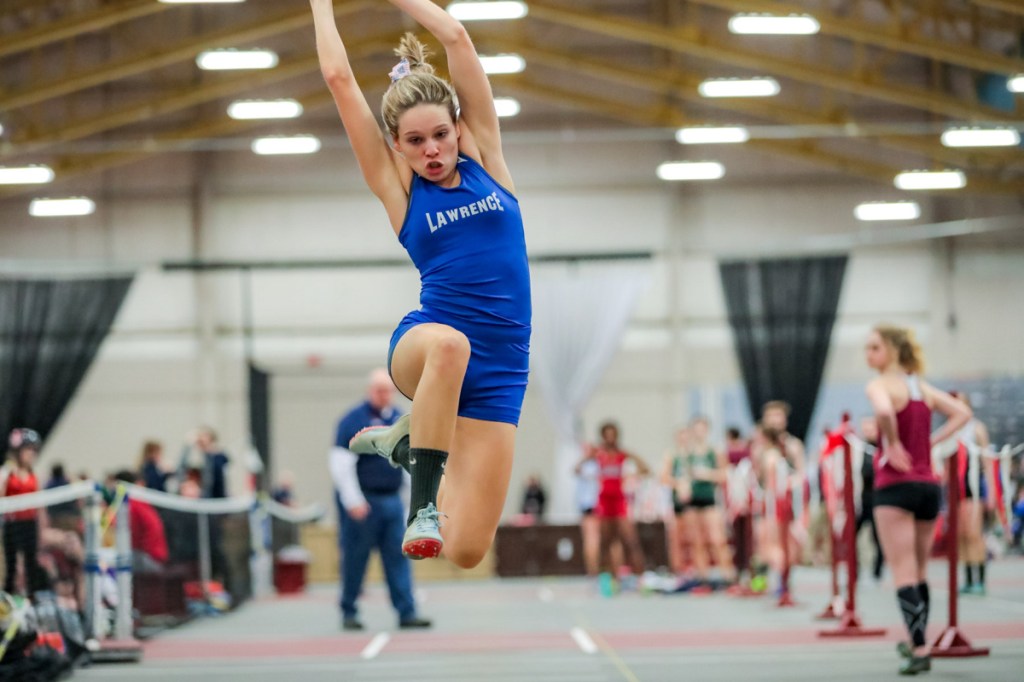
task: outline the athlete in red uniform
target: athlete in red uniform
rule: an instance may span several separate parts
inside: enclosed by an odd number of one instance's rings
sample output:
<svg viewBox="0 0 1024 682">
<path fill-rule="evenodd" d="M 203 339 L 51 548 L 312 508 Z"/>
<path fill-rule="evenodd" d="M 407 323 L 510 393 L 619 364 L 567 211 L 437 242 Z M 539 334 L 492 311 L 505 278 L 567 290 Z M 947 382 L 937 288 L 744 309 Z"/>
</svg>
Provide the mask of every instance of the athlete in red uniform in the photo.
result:
<svg viewBox="0 0 1024 682">
<path fill-rule="evenodd" d="M 599 468 L 600 491 L 595 512 L 601 524 L 601 565 L 603 570 L 614 576 L 618 573 L 618 567 L 612 557 L 611 547 L 615 540 L 620 541 L 635 576 L 640 576 L 644 569 L 644 558 L 635 526 L 629 516 L 629 505 L 623 485 L 626 462 L 632 462 L 640 475 L 649 475 L 649 469 L 645 462 L 636 456 L 621 450 L 618 444 L 619 432 L 617 425 L 611 422 L 605 422 L 600 429 L 602 443 L 597 446 L 587 446 L 587 452 L 577 469 L 587 460 L 595 460 Z"/>
<path fill-rule="evenodd" d="M 882 450 L 875 460 L 875 486 L 874 515 L 884 554 L 891 567 L 898 600 L 910 638 L 910 643 L 900 643 L 899 650 L 905 659 L 900 674 L 911 675 L 930 670 L 931 664 L 926 639 L 929 599 L 926 569 L 933 541 L 935 521 L 939 510 L 941 491 L 932 467 L 931 446 L 948 438 L 967 423 L 971 416 L 970 408 L 946 393 L 938 390 L 918 378 L 924 367 L 921 351 L 910 330 L 879 325 L 870 333 L 866 346 L 866 362 L 880 374 L 868 384 L 866 391 L 877 419 L 882 438 Z M 930 433 L 933 408 L 945 415 L 948 420 L 934 434 Z"/>
<path fill-rule="evenodd" d="M 38 562 L 38 546 L 39 530 L 37 508 L 6 513 L 3 526 L 3 543 L 5 563 L 4 591 L 14 595 L 18 553 L 23 555 L 25 574 L 29 595 L 39 591 L 49 589 L 49 580 L 44 570 Z M 36 492 L 41 488 L 32 469 L 42 440 L 34 430 L 21 428 L 10 433 L 8 459 L 3 468 L 3 474 L 0 478 L 0 496 L 12 496 Z"/>
</svg>

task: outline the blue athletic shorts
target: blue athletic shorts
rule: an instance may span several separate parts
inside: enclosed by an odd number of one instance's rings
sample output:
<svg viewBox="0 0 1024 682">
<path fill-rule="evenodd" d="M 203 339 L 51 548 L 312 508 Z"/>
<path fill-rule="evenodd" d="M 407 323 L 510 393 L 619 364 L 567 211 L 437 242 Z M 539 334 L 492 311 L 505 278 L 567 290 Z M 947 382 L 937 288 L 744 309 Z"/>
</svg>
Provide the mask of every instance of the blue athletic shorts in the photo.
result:
<svg viewBox="0 0 1024 682">
<path fill-rule="evenodd" d="M 529 367 L 530 328 L 497 331 L 450 321 L 417 309 L 405 316 L 392 335 L 388 355 L 388 369 L 390 374 L 393 353 L 400 339 L 412 327 L 425 323 L 446 324 L 466 334 L 471 346 L 471 355 L 462 387 L 458 409 L 458 416 L 517 425 L 528 381 Z"/>
</svg>

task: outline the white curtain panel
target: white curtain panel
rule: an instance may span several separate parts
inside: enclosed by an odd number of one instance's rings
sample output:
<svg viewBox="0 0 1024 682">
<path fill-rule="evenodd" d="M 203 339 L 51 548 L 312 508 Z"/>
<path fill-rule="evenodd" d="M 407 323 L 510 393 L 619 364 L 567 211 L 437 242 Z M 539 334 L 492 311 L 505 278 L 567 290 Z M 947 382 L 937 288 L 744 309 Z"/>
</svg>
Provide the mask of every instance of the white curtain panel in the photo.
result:
<svg viewBox="0 0 1024 682">
<path fill-rule="evenodd" d="M 550 516 L 553 520 L 573 519 L 576 515 L 574 466 L 581 456 L 580 445 L 583 441 L 582 414 L 621 343 L 627 323 L 650 277 L 640 269 L 607 267 L 594 271 L 535 275 L 533 285 L 532 377 L 540 388 L 557 434 L 557 442 L 553 444 L 555 466 L 553 483 L 551 487 Z"/>
</svg>

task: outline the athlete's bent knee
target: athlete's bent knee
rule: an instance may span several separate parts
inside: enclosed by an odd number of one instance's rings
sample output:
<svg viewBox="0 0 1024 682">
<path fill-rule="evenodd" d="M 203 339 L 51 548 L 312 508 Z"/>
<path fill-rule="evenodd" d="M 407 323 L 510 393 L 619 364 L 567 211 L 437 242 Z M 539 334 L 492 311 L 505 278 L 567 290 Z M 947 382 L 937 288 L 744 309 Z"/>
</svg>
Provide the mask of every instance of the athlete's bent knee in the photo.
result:
<svg viewBox="0 0 1024 682">
<path fill-rule="evenodd" d="M 464 569 L 469 569 L 474 568 L 482 562 L 487 553 L 488 547 L 483 545 L 462 545 L 455 547 L 446 547 L 445 552 L 448 560 L 457 566 Z"/>
<path fill-rule="evenodd" d="M 469 361 L 471 348 L 468 338 L 463 334 L 454 329 L 438 337 L 432 345 L 429 355 L 429 362 L 444 368 L 455 368 L 464 369 Z"/>
</svg>

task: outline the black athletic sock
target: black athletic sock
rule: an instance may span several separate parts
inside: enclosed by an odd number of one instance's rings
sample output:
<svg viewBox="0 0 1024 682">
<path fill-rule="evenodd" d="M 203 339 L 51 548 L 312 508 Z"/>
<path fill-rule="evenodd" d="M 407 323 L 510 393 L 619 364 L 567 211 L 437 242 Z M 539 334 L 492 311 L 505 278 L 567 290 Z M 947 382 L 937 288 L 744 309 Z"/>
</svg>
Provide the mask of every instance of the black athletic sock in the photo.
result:
<svg viewBox="0 0 1024 682">
<path fill-rule="evenodd" d="M 926 633 L 930 612 L 930 591 L 927 582 L 922 582 L 917 585 L 917 588 L 925 607 L 924 612 L 924 629 Z"/>
<path fill-rule="evenodd" d="M 974 584 L 974 573 L 972 564 L 967 563 L 965 564 L 966 574 L 966 586 L 969 587 Z"/>
<path fill-rule="evenodd" d="M 432 503 L 436 506 L 438 489 L 443 475 L 448 454 L 444 451 L 420 448 L 409 448 L 407 460 L 411 477 L 411 488 L 410 511 L 407 523 L 411 523 L 416 516 L 418 511 Z"/>
<path fill-rule="evenodd" d="M 407 434 L 396 444 L 391 454 L 391 460 L 402 467 L 406 472 L 411 474 L 409 462 L 410 443 L 410 438 Z"/>
<path fill-rule="evenodd" d="M 898 601 L 913 647 L 921 647 L 925 645 L 925 624 L 927 608 L 916 585 L 901 587 L 897 592 Z"/>
<path fill-rule="evenodd" d="M 977 568 L 978 584 L 984 587 L 986 579 L 986 562 L 981 563 L 977 564 Z"/>
</svg>

